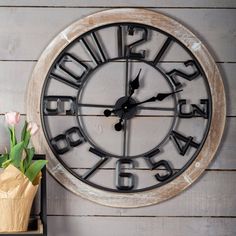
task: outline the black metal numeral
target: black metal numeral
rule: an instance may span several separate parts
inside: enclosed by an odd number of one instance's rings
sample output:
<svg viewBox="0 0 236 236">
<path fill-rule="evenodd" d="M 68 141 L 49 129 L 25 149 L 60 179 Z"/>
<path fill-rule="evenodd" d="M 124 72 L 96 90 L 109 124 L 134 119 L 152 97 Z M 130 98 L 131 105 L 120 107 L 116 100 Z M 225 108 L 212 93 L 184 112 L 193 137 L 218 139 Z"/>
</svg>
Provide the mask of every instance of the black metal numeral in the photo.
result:
<svg viewBox="0 0 236 236">
<path fill-rule="evenodd" d="M 80 40 L 83 44 L 85 46 L 86 50 L 92 58 L 94 62 L 98 65 L 102 63 L 107 61 L 107 59 L 105 55 L 104 48 L 103 50 L 102 45 L 97 36 L 95 32 L 93 32 L 92 31 L 91 36 L 96 46 L 96 51 L 92 46 L 85 38 L 81 38 Z"/>
<path fill-rule="evenodd" d="M 91 176 L 94 172 L 98 170 L 100 166 L 101 166 L 108 160 L 108 156 L 107 158 L 106 155 L 99 150 L 95 149 L 91 147 L 90 147 L 89 151 L 98 156 L 99 156 L 100 160 L 91 168 L 81 177 L 84 179 L 86 179 Z"/>
<path fill-rule="evenodd" d="M 170 137 L 173 141 L 176 146 L 177 150 L 179 151 L 180 155 L 185 155 L 189 148 L 189 147 L 193 147 L 197 149 L 200 145 L 200 144 L 193 141 L 193 137 L 191 136 L 187 137 L 175 131 L 172 131 L 170 135 Z"/>
<path fill-rule="evenodd" d="M 187 74 L 183 72 L 176 69 L 169 71 L 171 72 L 166 73 L 169 77 L 171 80 L 171 81 L 176 88 L 177 89 L 183 86 L 182 85 L 178 80 L 177 82 L 176 77 L 180 77 L 189 81 L 190 81 L 196 78 L 201 74 L 199 69 L 195 61 L 191 60 L 187 60 L 189 61 L 184 62 L 185 67 L 192 66 L 195 71 L 193 73 L 189 74 Z"/>
<path fill-rule="evenodd" d="M 53 72 L 50 75 L 50 77 L 55 79 L 68 85 L 74 88 L 79 88 L 83 79 L 90 69 L 86 64 L 82 62 L 77 58 L 71 54 L 69 53 L 63 53 L 55 67 L 56 70 L 59 70 L 65 74 L 65 76 L 63 76 L 60 74 Z M 77 71 L 76 69 L 77 74 L 70 69 L 65 64 L 66 61 L 70 61 L 70 62 L 75 64 L 77 69 Z"/>
<path fill-rule="evenodd" d="M 123 30 L 122 26 L 119 25 L 117 29 L 117 36 L 118 52 L 118 57 L 123 57 L 123 47 L 124 49 L 123 44 Z"/>
<path fill-rule="evenodd" d="M 76 113 L 76 102 L 75 104 L 76 99 L 75 97 L 65 96 L 45 96 L 44 98 L 43 105 L 43 109 L 44 115 L 75 115 Z"/>
<path fill-rule="evenodd" d="M 75 147 L 81 144 L 85 141 L 78 127 L 72 127 L 63 134 L 61 134 L 51 139 L 50 141 L 53 147 L 53 148 L 57 154 L 63 154 L 67 152 L 73 147 Z"/>
<path fill-rule="evenodd" d="M 144 50 L 140 52 L 134 52 L 135 47 L 136 47 L 147 41 L 148 33 L 147 29 L 143 27 L 139 26 L 128 25 L 128 35 L 132 35 L 133 36 L 135 31 L 143 32 L 141 38 L 134 42 L 130 44 L 125 47 L 125 53 L 127 57 L 141 59 L 141 58 L 145 58 L 145 55 L 146 51 Z"/>
<path fill-rule="evenodd" d="M 158 181 L 162 182 L 168 179 L 172 176 L 173 172 L 173 171 L 168 162 L 164 160 L 157 161 L 157 163 L 154 159 L 154 156 L 161 152 L 160 151 L 159 149 L 156 149 L 146 155 L 144 157 L 150 169 L 152 170 L 156 169 L 161 166 L 161 167 L 165 167 L 165 170 L 167 173 L 163 175 L 160 175 L 158 172 L 155 176 L 155 177 Z"/>
<path fill-rule="evenodd" d="M 135 52 L 135 48 L 143 43 L 147 41 L 148 35 L 148 31 L 145 27 L 132 25 L 128 25 L 127 32 L 129 36 L 132 36 L 136 33 L 134 32 L 141 32 L 141 38 L 133 42 L 128 45 L 125 45 L 124 41 L 124 37 L 123 30 L 122 26 L 118 26 L 117 34 L 118 42 L 118 56 L 121 57 L 129 57 L 135 59 L 140 59 L 145 58 L 145 54 L 146 52 L 147 51 L 143 50 L 139 52 Z"/>
<path fill-rule="evenodd" d="M 169 161 L 163 160 L 161 160 L 156 163 L 155 164 L 155 168 L 162 167 L 164 167 L 166 172 L 167 172 L 166 174 L 162 175 L 161 176 L 158 172 L 155 176 L 155 177 L 158 181 L 163 182 L 167 180 L 173 175 L 173 171 L 168 162 Z"/>
<path fill-rule="evenodd" d="M 134 175 L 131 173 L 124 172 L 121 170 L 125 169 L 121 166 L 123 165 L 127 165 L 128 164 L 132 169 L 134 166 L 134 164 L 132 160 L 131 159 L 127 159 L 123 158 L 125 159 L 119 159 L 116 163 L 116 188 L 120 190 L 130 190 L 134 188 Z"/>
<path fill-rule="evenodd" d="M 160 60 L 166 51 L 169 47 L 172 41 L 172 39 L 168 37 L 162 47 L 159 51 L 154 60 L 153 59 L 153 64 L 156 65 Z"/>
<path fill-rule="evenodd" d="M 156 149 L 154 150 L 149 153 L 145 155 L 145 159 L 150 169 L 153 170 L 156 168 L 156 164 L 157 164 L 154 160 L 154 158 L 153 160 L 154 156 L 158 154 L 159 152 L 160 154 L 160 150 L 158 149 Z"/>
<path fill-rule="evenodd" d="M 209 100 L 207 99 L 200 99 L 200 104 L 205 106 L 204 107 L 204 108 L 199 107 L 199 105 L 194 104 L 190 104 L 191 108 L 190 112 L 186 112 L 182 111 L 184 110 L 183 108 L 186 104 L 186 100 L 184 99 L 180 99 L 178 102 L 178 116 L 181 118 L 188 118 L 197 117 L 199 116 L 204 118 L 207 119 L 209 118 Z"/>
</svg>

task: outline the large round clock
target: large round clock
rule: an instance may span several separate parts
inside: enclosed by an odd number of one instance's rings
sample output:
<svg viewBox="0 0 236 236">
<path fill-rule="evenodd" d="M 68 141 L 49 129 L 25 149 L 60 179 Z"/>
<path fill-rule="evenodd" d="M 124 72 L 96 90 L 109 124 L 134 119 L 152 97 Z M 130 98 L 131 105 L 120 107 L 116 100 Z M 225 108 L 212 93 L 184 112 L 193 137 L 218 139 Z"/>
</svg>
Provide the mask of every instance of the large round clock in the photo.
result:
<svg viewBox="0 0 236 236">
<path fill-rule="evenodd" d="M 32 140 L 39 153 L 46 153 L 48 161 L 48 170 L 60 183 L 73 192 L 88 199 L 105 205 L 117 207 L 138 207 L 157 203 L 172 197 L 179 193 L 194 182 L 206 168 L 213 158 L 222 137 L 226 114 L 225 95 L 222 80 L 216 65 L 206 48 L 198 38 L 181 24 L 171 18 L 159 13 L 142 9 L 114 9 L 96 13 L 75 22 L 59 34 L 43 52 L 34 70 L 27 90 L 27 119 L 37 121 L 42 127 L 40 134 Z"/>
</svg>

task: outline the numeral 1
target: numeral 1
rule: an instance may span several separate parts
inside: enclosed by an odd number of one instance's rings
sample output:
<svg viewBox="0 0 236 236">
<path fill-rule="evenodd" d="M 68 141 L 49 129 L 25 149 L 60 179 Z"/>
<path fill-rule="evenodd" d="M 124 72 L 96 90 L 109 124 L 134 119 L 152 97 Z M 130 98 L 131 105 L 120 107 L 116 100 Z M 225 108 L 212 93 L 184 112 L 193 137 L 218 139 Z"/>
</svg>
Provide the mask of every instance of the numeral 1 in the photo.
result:
<svg viewBox="0 0 236 236">
<path fill-rule="evenodd" d="M 166 51 L 169 47 L 172 41 L 172 39 L 168 37 L 162 47 L 159 51 L 154 60 L 153 59 L 153 64 L 156 65 L 160 60 L 165 53 Z"/>
<path fill-rule="evenodd" d="M 205 118 L 203 119 L 208 119 L 209 117 L 209 100 L 207 99 L 202 99 L 200 100 L 200 104 L 204 106 L 203 108 L 199 107 L 199 105 L 193 104 L 189 105 L 191 106 L 191 108 L 190 112 L 185 112 L 184 113 L 183 108 L 186 104 L 186 100 L 184 99 L 182 99 L 178 101 L 178 116 L 181 118 L 190 118 L 199 116 Z"/>
<path fill-rule="evenodd" d="M 106 155 L 99 150 L 95 149 L 91 147 L 90 147 L 89 151 L 98 156 L 100 159 L 96 164 L 85 173 L 82 177 L 83 179 L 87 179 L 89 177 L 98 170 L 100 166 L 104 164 L 108 159 L 108 157 L 106 157 Z"/>
<path fill-rule="evenodd" d="M 76 102 L 75 104 L 76 99 L 75 97 L 65 96 L 45 96 L 44 99 L 43 109 L 44 115 L 75 115 L 76 113 Z"/>
<path fill-rule="evenodd" d="M 75 147 L 81 144 L 85 141 L 78 127 L 72 127 L 63 134 L 61 134 L 51 139 L 50 141 L 56 153 L 61 154 L 63 154 L 67 152 L 73 147 Z"/>
<path fill-rule="evenodd" d="M 134 175 L 131 173 L 124 172 L 121 170 L 125 169 L 121 166 L 129 164 L 128 165 L 132 168 L 134 167 L 134 164 L 132 160 L 131 159 L 127 159 L 123 158 L 125 159 L 119 159 L 116 163 L 116 188 L 120 190 L 132 190 L 134 187 Z"/>
<path fill-rule="evenodd" d="M 200 144 L 193 141 L 193 137 L 192 136 L 186 137 L 183 135 L 175 131 L 172 131 L 170 135 L 170 137 L 173 141 L 176 146 L 176 147 L 180 154 L 184 156 L 190 147 L 199 148 Z"/>
<path fill-rule="evenodd" d="M 96 48 L 96 51 L 92 46 L 85 38 L 81 38 L 80 40 L 83 44 L 84 45 L 86 50 L 89 54 L 93 60 L 97 65 L 101 64 L 102 62 L 106 62 L 107 60 L 104 50 L 102 48 L 100 41 L 99 41 L 97 36 L 95 32 L 93 32 L 92 31 L 91 36 L 95 44 Z"/>
<path fill-rule="evenodd" d="M 166 73 L 170 79 L 173 84 L 176 88 L 177 89 L 183 86 L 182 85 L 178 80 L 177 82 L 176 77 L 180 77 L 189 81 L 190 81 L 196 78 L 201 74 L 199 69 L 196 63 L 192 60 L 189 60 L 183 63 L 187 67 L 191 66 L 195 71 L 193 73 L 187 74 L 183 72 L 176 69 L 169 71 L 171 72 Z"/>
</svg>

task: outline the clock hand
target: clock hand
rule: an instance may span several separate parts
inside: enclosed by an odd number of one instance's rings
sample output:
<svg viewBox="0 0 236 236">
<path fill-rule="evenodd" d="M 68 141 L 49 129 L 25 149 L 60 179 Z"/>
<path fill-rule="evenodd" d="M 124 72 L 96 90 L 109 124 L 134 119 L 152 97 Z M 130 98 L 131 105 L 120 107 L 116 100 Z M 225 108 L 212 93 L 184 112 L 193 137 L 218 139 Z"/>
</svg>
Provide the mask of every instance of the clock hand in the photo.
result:
<svg viewBox="0 0 236 236">
<path fill-rule="evenodd" d="M 133 95 L 134 91 L 139 88 L 139 77 L 142 69 L 140 67 L 140 69 L 135 79 L 130 82 L 130 93 L 129 98 Z"/>
<path fill-rule="evenodd" d="M 168 97 L 169 96 L 180 92 L 184 90 L 182 89 L 180 90 L 168 93 L 158 93 L 157 96 L 154 96 L 144 101 L 132 104 L 127 103 L 129 102 L 124 103 L 122 107 L 117 109 L 110 110 L 108 109 L 104 110 L 104 114 L 107 118 L 108 117 L 112 114 L 110 113 L 114 113 L 121 110 L 124 110 L 124 112 L 128 111 L 128 109 L 135 107 L 144 103 L 152 102 L 157 101 L 155 100 L 161 101 Z"/>
<path fill-rule="evenodd" d="M 128 105 L 128 108 L 131 108 L 139 105 L 145 103 L 152 102 L 157 101 L 155 100 L 161 101 L 168 97 L 169 96 L 179 92 L 183 91 L 182 89 L 180 90 L 169 93 L 158 93 L 157 96 L 154 96 L 144 101 L 133 104 Z"/>
<path fill-rule="evenodd" d="M 123 117 L 121 117 L 118 123 L 115 124 L 114 127 L 116 131 L 121 131 L 123 127 L 123 123 L 122 125 L 123 121 Z"/>
</svg>

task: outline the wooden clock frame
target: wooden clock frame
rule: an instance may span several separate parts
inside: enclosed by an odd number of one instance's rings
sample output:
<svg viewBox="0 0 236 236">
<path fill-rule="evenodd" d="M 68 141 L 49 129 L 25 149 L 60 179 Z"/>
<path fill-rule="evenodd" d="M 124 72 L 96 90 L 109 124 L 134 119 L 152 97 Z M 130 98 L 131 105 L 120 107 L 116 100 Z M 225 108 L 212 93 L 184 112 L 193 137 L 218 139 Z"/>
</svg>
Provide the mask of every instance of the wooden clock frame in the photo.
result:
<svg viewBox="0 0 236 236">
<path fill-rule="evenodd" d="M 145 206 L 158 203 L 173 197 L 185 189 L 195 181 L 204 171 L 212 160 L 220 143 L 223 133 L 226 116 L 226 104 L 224 87 L 220 73 L 213 59 L 208 51 L 201 41 L 191 32 L 180 23 L 165 15 L 150 10 L 125 8 L 126 9 L 115 9 L 103 11 L 93 14 L 77 21 L 68 27 L 63 31 L 50 43 L 41 56 L 33 72 L 32 77 L 28 85 L 26 101 L 27 107 L 27 120 L 32 120 L 41 125 L 40 110 L 40 98 L 46 76 L 52 64 L 62 50 L 77 37 L 94 28 L 108 24 L 119 22 L 127 22 L 144 24 L 153 27 L 155 27 L 169 34 L 178 39 L 181 43 L 187 47 L 199 62 L 205 74 L 209 84 L 212 101 L 212 117 L 208 135 L 200 152 L 196 158 L 186 170 L 172 181 L 158 188 L 136 193 L 118 193 L 101 190 L 86 184 L 75 177 L 64 168 L 56 158 L 48 145 L 42 129 L 37 136 L 33 137 L 33 142 L 38 153 L 45 153 L 49 162 L 47 168 L 50 173 L 63 185 L 69 190 L 82 197 L 101 204 L 114 207 L 123 207 L 127 208 Z"/>
</svg>

